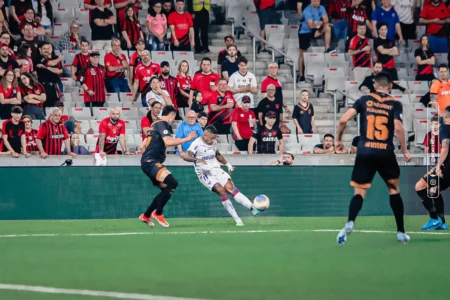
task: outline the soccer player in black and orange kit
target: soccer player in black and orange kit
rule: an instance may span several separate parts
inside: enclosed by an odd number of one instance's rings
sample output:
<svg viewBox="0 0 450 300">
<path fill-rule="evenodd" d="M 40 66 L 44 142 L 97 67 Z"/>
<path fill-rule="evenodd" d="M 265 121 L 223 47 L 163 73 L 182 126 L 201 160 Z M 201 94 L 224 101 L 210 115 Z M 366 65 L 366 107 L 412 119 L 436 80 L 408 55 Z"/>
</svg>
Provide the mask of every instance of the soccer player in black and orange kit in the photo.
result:
<svg viewBox="0 0 450 300">
<path fill-rule="evenodd" d="M 165 105 L 162 111 L 162 115 L 159 120 L 155 121 L 151 126 L 146 138 L 140 146 L 140 150 L 143 151 L 141 162 L 142 171 L 150 178 L 154 186 L 158 187 L 161 191 L 154 199 L 146 211 L 146 212 L 140 215 L 139 220 L 147 224 L 151 227 L 155 225 L 151 222 L 151 218 L 155 219 L 162 227 L 170 227 L 166 221 L 163 214 L 163 209 L 171 197 L 178 185 L 177 181 L 168 169 L 162 165 L 166 158 L 166 148 L 180 145 L 193 139 L 196 138 L 196 133 L 192 132 L 185 138 L 173 138 L 171 125 L 176 117 L 177 111 L 175 107 L 170 105 Z"/>
<path fill-rule="evenodd" d="M 444 203 L 441 191 L 446 190 L 450 185 L 450 160 L 449 156 L 450 134 L 450 106 L 447 106 L 444 111 L 443 118 L 443 125 L 440 126 L 439 135 L 441 143 L 441 152 L 436 167 L 422 177 L 416 184 L 415 189 L 417 193 L 422 200 L 422 204 L 429 213 L 430 217 L 429 221 L 420 229 L 425 230 L 448 230 L 448 225 L 446 224 L 444 210 Z M 436 192 L 430 191 L 436 188 Z"/>
<path fill-rule="evenodd" d="M 404 223 L 404 209 L 399 187 L 400 169 L 394 151 L 393 139 L 395 133 L 400 143 L 406 163 L 412 159 L 406 147 L 405 133 L 402 123 L 402 104 L 394 98 L 388 94 L 392 87 L 392 80 L 389 74 L 382 72 L 375 76 L 375 92 L 362 97 L 356 101 L 353 107 L 344 114 L 339 122 L 336 143 L 336 149 L 343 149 L 342 136 L 348 121 L 360 114 L 361 130 L 355 162 L 350 185 L 354 187 L 354 195 L 350 203 L 348 221 L 337 237 L 337 243 L 342 246 L 347 240 L 348 235 L 353 231 L 355 219 L 362 207 L 363 201 L 366 195 L 366 191 L 370 186 L 376 172 L 380 174 L 387 186 L 390 197 L 390 205 L 394 214 L 397 226 L 397 241 L 404 243 L 409 242 L 410 238 L 405 234 Z"/>
</svg>

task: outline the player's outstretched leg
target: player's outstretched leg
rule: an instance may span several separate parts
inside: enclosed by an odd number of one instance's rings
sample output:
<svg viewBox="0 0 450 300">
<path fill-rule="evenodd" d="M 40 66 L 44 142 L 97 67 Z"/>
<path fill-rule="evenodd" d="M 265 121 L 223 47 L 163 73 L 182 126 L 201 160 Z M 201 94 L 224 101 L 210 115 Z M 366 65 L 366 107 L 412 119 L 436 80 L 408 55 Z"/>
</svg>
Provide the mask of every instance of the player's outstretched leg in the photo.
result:
<svg viewBox="0 0 450 300">
<path fill-rule="evenodd" d="M 426 224 L 422 226 L 421 230 L 436 230 L 442 226 L 442 221 L 439 217 L 436 209 L 435 204 L 432 198 L 430 198 L 428 194 L 429 192 L 427 185 L 423 179 L 416 183 L 415 189 L 417 193 L 422 200 L 422 203 L 426 210 L 428 211 L 430 218 Z M 443 202 L 442 204 L 442 210 L 443 208 Z"/>
<path fill-rule="evenodd" d="M 166 185 L 162 190 L 160 194 L 160 198 L 156 205 L 156 209 L 152 211 L 151 215 L 161 226 L 165 227 L 169 227 L 169 225 L 165 219 L 163 213 L 163 209 L 167 203 L 170 199 L 173 193 L 176 189 L 178 185 L 178 181 L 174 178 L 172 174 L 168 174 L 164 179 L 163 183 Z"/>
<path fill-rule="evenodd" d="M 242 221 L 235 210 L 233 205 L 229 199 L 228 194 L 225 188 L 219 184 L 216 184 L 213 189 L 214 192 L 219 195 L 219 196 L 224 207 L 232 217 L 234 220 L 236 224 L 236 226 L 244 226 L 243 222 Z"/>
<path fill-rule="evenodd" d="M 356 188 L 355 186 L 355 191 L 354 195 L 351 200 L 349 208 L 348 221 L 343 228 L 339 233 L 337 237 L 337 242 L 339 245 L 343 245 L 347 242 L 348 235 L 350 235 L 354 228 L 354 223 L 359 213 L 362 208 L 364 198 L 366 194 L 366 190 L 361 188 Z"/>
<path fill-rule="evenodd" d="M 410 237 L 405 233 L 404 222 L 404 207 L 402 199 L 400 194 L 399 183 L 399 179 L 392 179 L 386 181 L 390 197 L 390 205 L 394 215 L 397 227 L 397 240 L 402 243 L 407 243 L 410 241 Z"/>
<path fill-rule="evenodd" d="M 260 211 L 256 209 L 251 201 L 235 187 L 233 183 L 229 180 L 226 185 L 225 187 L 227 191 L 231 193 L 232 196 L 236 201 L 250 210 L 251 210 L 253 215 L 256 216 L 260 213 Z"/>
</svg>

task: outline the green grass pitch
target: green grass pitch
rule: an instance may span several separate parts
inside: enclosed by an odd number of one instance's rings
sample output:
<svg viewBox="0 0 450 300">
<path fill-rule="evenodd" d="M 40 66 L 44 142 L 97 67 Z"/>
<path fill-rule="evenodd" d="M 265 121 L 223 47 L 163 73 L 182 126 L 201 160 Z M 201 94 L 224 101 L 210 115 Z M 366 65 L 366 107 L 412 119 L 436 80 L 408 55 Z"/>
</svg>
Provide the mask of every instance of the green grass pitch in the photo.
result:
<svg viewBox="0 0 450 300">
<path fill-rule="evenodd" d="M 426 217 L 406 217 L 406 227 L 412 239 L 407 245 L 397 243 L 393 217 L 359 217 L 355 228 L 362 231 L 352 233 L 346 245 L 340 247 L 335 243 L 337 232 L 343 225 L 346 218 L 275 218 L 262 216 L 255 218 L 244 218 L 245 227 L 236 228 L 231 218 L 205 219 L 168 219 L 171 227 L 167 229 L 157 226 L 150 228 L 136 220 L 24 221 L 0 221 L 0 285 L 9 284 L 80 290 L 103 291 L 166 296 L 159 298 L 149 296 L 141 299 L 181 299 L 186 298 L 224 300 L 305 299 L 335 300 L 450 299 L 448 280 L 450 241 L 450 232 L 423 233 L 418 232 Z M 22 290 L 0 289 L 0 300 L 33 300 L 112 299 L 100 296 L 49 294 Z"/>
</svg>

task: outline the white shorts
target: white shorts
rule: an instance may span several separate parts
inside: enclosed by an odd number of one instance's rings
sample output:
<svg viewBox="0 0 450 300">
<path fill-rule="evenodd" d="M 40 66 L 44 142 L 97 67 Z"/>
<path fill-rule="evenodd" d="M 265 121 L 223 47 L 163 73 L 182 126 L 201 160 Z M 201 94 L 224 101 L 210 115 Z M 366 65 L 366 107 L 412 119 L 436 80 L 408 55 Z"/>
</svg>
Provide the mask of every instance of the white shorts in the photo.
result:
<svg viewBox="0 0 450 300">
<path fill-rule="evenodd" d="M 216 168 L 209 170 L 201 174 L 198 174 L 198 177 L 201 183 L 210 190 L 212 191 L 215 185 L 219 184 L 225 187 L 226 183 L 231 179 L 230 175 L 222 169 L 220 168 Z"/>
</svg>

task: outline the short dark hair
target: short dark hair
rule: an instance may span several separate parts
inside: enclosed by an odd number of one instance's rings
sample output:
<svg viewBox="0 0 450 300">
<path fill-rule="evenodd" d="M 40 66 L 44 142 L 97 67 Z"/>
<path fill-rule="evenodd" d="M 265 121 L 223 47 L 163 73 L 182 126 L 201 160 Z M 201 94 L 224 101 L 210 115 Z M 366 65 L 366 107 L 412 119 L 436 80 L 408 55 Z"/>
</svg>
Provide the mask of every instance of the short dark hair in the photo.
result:
<svg viewBox="0 0 450 300">
<path fill-rule="evenodd" d="M 237 63 L 238 65 L 243 62 L 243 63 L 248 64 L 248 61 L 246 57 L 245 56 L 241 56 L 237 59 Z"/>
<path fill-rule="evenodd" d="M 206 112 L 202 111 L 197 114 L 197 118 L 201 118 L 205 117 L 208 118 L 208 114 Z"/>
<path fill-rule="evenodd" d="M 226 78 L 222 77 L 218 80 L 218 82 L 222 81 L 226 81 L 228 84 L 228 80 Z"/>
<path fill-rule="evenodd" d="M 389 25 L 385 22 L 381 22 L 377 24 L 377 28 L 378 30 L 383 26 L 389 27 L 387 26 Z"/>
<path fill-rule="evenodd" d="M 439 122 L 439 118 L 437 116 L 433 116 L 430 121 L 431 122 Z"/>
<path fill-rule="evenodd" d="M 285 154 L 290 156 L 293 161 L 294 159 L 294 155 L 290 153 L 287 153 Z"/>
<path fill-rule="evenodd" d="M 157 101 L 153 101 L 155 102 L 152 102 L 150 106 L 153 108 L 154 106 L 158 104 L 163 105 L 159 102 Z"/>
<path fill-rule="evenodd" d="M 210 61 L 208 62 L 212 63 L 211 59 L 208 57 L 203 57 L 201 61 L 200 65 L 202 65 L 204 61 Z"/>
<path fill-rule="evenodd" d="M 366 23 L 362 21 L 361 21 L 357 23 L 357 26 L 362 26 L 366 27 Z"/>
<path fill-rule="evenodd" d="M 177 113 L 177 109 L 174 106 L 170 105 L 166 105 L 162 110 L 162 116 L 167 116 L 172 113 Z"/>
<path fill-rule="evenodd" d="M 440 65 L 439 63 L 438 70 L 442 68 L 444 68 L 448 70 L 449 68 L 447 64 L 443 63 L 441 64 Z"/>
<path fill-rule="evenodd" d="M 301 93 L 305 92 L 309 94 L 309 91 L 305 89 L 303 89 L 300 94 L 303 94 Z"/>
<path fill-rule="evenodd" d="M 392 78 L 390 74 L 385 72 L 379 72 L 374 78 L 374 80 L 379 86 L 384 87 L 390 87 L 390 84 L 392 84 Z"/>
<path fill-rule="evenodd" d="M 204 131 L 207 131 L 211 133 L 212 134 L 218 134 L 218 132 L 215 126 L 214 125 L 210 125 L 206 127 Z"/>
<path fill-rule="evenodd" d="M 39 49 L 40 49 L 44 46 L 49 45 L 51 45 L 51 43 L 46 41 L 42 41 L 39 45 Z"/>
<path fill-rule="evenodd" d="M 0 36 L 4 36 L 6 34 L 10 36 L 10 34 L 8 32 L 4 31 L 3 34 L 2 32 Z"/>
<path fill-rule="evenodd" d="M 237 51 L 237 46 L 233 44 L 234 45 L 229 45 L 227 48 L 227 50 L 232 47 L 234 47 Z"/>
<path fill-rule="evenodd" d="M 149 80 L 149 84 L 151 85 L 153 81 L 157 79 L 158 80 L 159 80 L 158 76 L 152 76 Z"/>
<path fill-rule="evenodd" d="M 80 44 L 84 43 L 88 43 L 86 44 L 90 45 L 90 42 L 88 40 L 84 39 L 82 40 L 81 40 Z"/>
<path fill-rule="evenodd" d="M 333 135 L 329 133 L 324 135 L 324 141 L 327 137 L 331 137 L 334 141 L 334 135 Z"/>
<path fill-rule="evenodd" d="M 376 64 L 380 64 L 382 65 L 384 64 L 380 61 L 376 61 L 374 64 L 374 67 Z"/>
</svg>

